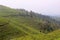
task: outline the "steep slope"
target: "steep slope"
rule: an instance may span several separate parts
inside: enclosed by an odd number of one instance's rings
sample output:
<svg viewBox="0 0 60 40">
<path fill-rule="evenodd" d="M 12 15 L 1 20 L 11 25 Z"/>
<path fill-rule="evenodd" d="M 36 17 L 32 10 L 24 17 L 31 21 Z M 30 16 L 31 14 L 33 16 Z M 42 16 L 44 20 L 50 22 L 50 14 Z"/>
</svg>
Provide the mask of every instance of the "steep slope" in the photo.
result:
<svg viewBox="0 0 60 40">
<path fill-rule="evenodd" d="M 0 13 L 0 14 L 4 16 L 5 17 L 9 18 L 10 16 L 10 20 L 12 18 L 16 18 L 14 19 L 19 18 L 17 20 L 19 21 L 20 20 L 21 25 L 23 23 L 38 30 L 40 30 L 40 32 L 45 32 L 43 33 L 48 32 L 50 32 L 60 28 L 59 22 L 58 24 L 57 21 L 48 16 L 43 15 L 36 13 L 32 11 L 29 12 L 23 9 L 13 9 L 8 7 L 2 6 L 0 6 L 0 10 L 1 8 Z"/>
<path fill-rule="evenodd" d="M 10 24 L 6 18 L 1 18 L 0 16 L 0 40 L 10 40 L 10 38 L 20 37 L 21 36 L 26 34 L 20 30 L 16 28 L 11 25 Z"/>
<path fill-rule="evenodd" d="M 53 16 L 55 17 L 51 17 L 60 23 L 60 17 L 56 16 Z"/>
<path fill-rule="evenodd" d="M 44 34 L 46 30 L 46 32 L 50 32 L 60 28 L 59 22 L 54 19 L 53 19 L 49 16 L 42 15 L 31 11 L 32 12 L 29 12 L 23 9 L 21 9 L 17 11 L 20 11 L 18 15 L 21 16 L 16 19 L 19 21 L 21 22 L 19 23 L 25 23 L 26 25 L 30 25 L 29 26 L 34 28 L 40 30 L 40 32 L 44 32 Z M 23 20 L 23 21 L 22 22 L 22 20 Z"/>
<path fill-rule="evenodd" d="M 53 38 L 51 38 L 52 37 L 52 34 L 47 34 L 47 33 L 53 32 L 54 33 L 53 31 L 60 29 L 60 26 L 59 23 L 55 20 L 51 18 L 50 18 L 50 16 L 45 16 L 45 15 L 42 15 L 34 12 L 32 11 L 29 12 L 23 9 L 13 9 L 8 7 L 5 7 L 5 6 L 0 5 L 0 8 L 1 10 L 0 10 L 0 16 L 1 16 L 1 18 L 0 18 L 0 29 L 1 31 L 0 31 L 0 38 L 1 40 L 10 40 L 11 39 L 11 40 L 53 40 Z M 60 35 L 58 34 L 58 35 Z M 3 18 L 2 17 L 3 17 Z M 47 35 L 46 34 L 47 34 Z M 53 35 L 54 36 L 54 35 Z M 55 38 L 54 39 L 55 39 Z"/>
<path fill-rule="evenodd" d="M 11 15 L 12 13 L 15 14 L 16 12 L 17 11 L 13 9 L 2 5 L 0 5 L 0 16 Z"/>
</svg>

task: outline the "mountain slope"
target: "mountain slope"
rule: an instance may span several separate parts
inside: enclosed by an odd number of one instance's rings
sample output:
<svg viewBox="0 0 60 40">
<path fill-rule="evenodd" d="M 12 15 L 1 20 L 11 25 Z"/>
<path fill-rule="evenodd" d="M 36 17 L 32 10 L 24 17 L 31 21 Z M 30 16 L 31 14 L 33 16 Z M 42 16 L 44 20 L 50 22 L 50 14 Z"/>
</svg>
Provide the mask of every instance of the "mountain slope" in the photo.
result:
<svg viewBox="0 0 60 40">
<path fill-rule="evenodd" d="M 43 15 L 36 13 L 32 11 L 29 12 L 23 9 L 17 9 L 19 10 L 15 9 L 12 9 L 4 6 L 0 6 L 0 10 L 1 8 L 0 13 L 0 14 L 4 16 L 5 18 L 5 16 L 9 18 L 10 16 L 11 18 L 9 19 L 14 18 L 16 18 L 14 19 L 19 18 L 17 20 L 19 21 L 20 19 L 21 25 L 24 21 L 24 25 L 25 24 L 39 30 L 42 32 L 46 32 L 44 31 L 49 32 L 60 28 L 59 23 L 56 23 L 58 22 L 48 16 Z M 37 28 L 37 26 L 38 26 L 38 27 Z"/>
<path fill-rule="evenodd" d="M 54 31 L 60 29 L 60 26 L 58 22 L 54 19 L 53 19 L 49 16 L 39 14 L 32 11 L 30 11 L 30 12 L 23 9 L 14 9 L 4 6 L 0 5 L 0 16 L 1 14 L 0 19 L 0 30 L 3 30 L 1 31 L 0 32 L 0 39 L 3 40 L 11 40 L 9 39 L 14 40 L 52 40 L 53 38 L 50 38 L 56 34 L 52 35 L 52 33 L 50 32 L 56 33 L 52 31 Z M 50 34 L 49 35 L 49 33 L 50 33 Z M 59 34 L 58 33 L 58 35 L 59 35 Z M 55 39 L 56 38 L 54 38 L 54 39 Z"/>
<path fill-rule="evenodd" d="M 10 38 L 20 37 L 21 36 L 26 34 L 20 30 L 16 28 L 11 25 L 10 24 L 6 18 L 1 18 L 0 16 L 0 40 L 10 40 Z"/>
<path fill-rule="evenodd" d="M 56 17 L 58 16 L 54 17 L 51 17 L 54 19 L 59 22 L 60 22 L 60 17 Z"/>
<path fill-rule="evenodd" d="M 0 5 L 0 16 L 10 15 L 10 14 L 14 13 L 15 15 L 16 11 L 16 10 L 10 8 L 2 5 Z"/>
</svg>

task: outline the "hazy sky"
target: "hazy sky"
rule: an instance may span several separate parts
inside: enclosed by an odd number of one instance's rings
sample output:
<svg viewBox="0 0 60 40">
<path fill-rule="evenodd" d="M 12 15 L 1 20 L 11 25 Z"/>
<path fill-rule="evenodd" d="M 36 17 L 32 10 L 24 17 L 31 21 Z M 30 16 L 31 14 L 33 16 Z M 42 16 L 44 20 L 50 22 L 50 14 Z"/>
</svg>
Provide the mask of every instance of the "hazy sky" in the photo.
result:
<svg viewBox="0 0 60 40">
<path fill-rule="evenodd" d="M 0 5 L 4 5 L 14 8 L 20 8 L 28 10 L 30 10 L 40 13 L 48 15 L 60 15 L 60 0 L 0 0 Z"/>
</svg>

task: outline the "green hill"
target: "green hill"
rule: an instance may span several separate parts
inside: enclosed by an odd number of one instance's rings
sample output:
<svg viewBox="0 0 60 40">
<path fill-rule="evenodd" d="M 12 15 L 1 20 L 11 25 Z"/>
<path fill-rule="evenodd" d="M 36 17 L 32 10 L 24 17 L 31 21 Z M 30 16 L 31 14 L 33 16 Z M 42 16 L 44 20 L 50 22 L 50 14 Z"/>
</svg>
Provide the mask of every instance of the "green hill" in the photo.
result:
<svg viewBox="0 0 60 40">
<path fill-rule="evenodd" d="M 2 5 L 0 5 L 0 16 L 10 15 L 10 14 L 14 13 L 15 15 L 16 12 L 17 11 L 13 9 Z"/>
<path fill-rule="evenodd" d="M 0 40 L 55 40 L 56 38 L 59 39 L 60 38 L 60 36 L 59 36 L 59 31 L 56 31 L 56 30 L 60 29 L 60 23 L 57 22 L 56 20 L 51 18 L 50 16 L 43 15 L 36 13 L 35 12 L 31 11 L 30 12 L 23 9 L 13 9 L 5 6 L 0 5 Z M 55 32 L 57 32 L 56 36 L 55 36 Z M 57 36 L 57 37 L 56 37 Z"/>
<path fill-rule="evenodd" d="M 26 35 L 25 33 L 16 28 L 11 25 L 10 25 L 9 21 L 5 18 L 1 18 L 0 16 L 0 40 L 10 40 L 10 38 L 21 37 L 19 36 Z"/>
</svg>

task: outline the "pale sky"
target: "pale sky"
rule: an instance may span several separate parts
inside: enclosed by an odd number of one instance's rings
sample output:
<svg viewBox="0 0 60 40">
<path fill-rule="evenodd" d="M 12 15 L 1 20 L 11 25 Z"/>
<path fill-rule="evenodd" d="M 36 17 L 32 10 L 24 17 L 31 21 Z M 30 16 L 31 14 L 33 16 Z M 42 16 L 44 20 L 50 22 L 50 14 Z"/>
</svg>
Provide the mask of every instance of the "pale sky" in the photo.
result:
<svg viewBox="0 0 60 40">
<path fill-rule="evenodd" d="M 60 15 L 60 0 L 0 0 L 0 5 L 4 5 L 12 8 L 17 8 L 22 9 L 20 8 L 25 9 L 30 11 L 31 10 L 42 14 L 49 15 Z"/>
</svg>

